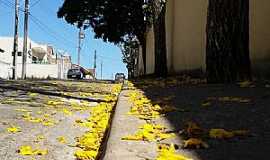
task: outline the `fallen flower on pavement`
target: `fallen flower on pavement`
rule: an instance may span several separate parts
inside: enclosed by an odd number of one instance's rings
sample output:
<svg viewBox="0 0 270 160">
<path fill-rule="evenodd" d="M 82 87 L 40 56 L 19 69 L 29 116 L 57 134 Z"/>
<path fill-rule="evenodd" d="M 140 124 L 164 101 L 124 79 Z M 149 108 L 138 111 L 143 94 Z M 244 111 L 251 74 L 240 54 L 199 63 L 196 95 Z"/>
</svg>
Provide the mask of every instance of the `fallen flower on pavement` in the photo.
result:
<svg viewBox="0 0 270 160">
<path fill-rule="evenodd" d="M 244 81 L 239 83 L 238 83 L 241 88 L 246 88 L 251 87 L 251 88 L 256 86 L 250 81 Z"/>
<path fill-rule="evenodd" d="M 212 138 L 219 139 L 223 139 L 232 138 L 236 136 L 244 136 L 248 135 L 249 131 L 247 130 L 240 130 L 228 131 L 224 129 L 211 129 L 209 132 L 209 136 Z"/>
<path fill-rule="evenodd" d="M 10 133 L 14 133 L 21 132 L 20 127 L 17 127 L 14 126 L 7 128 L 7 131 Z"/>
<path fill-rule="evenodd" d="M 209 136 L 212 138 L 219 139 L 223 139 L 230 138 L 234 137 L 234 134 L 231 132 L 227 131 L 224 129 L 211 129 L 209 132 Z"/>
<path fill-rule="evenodd" d="M 72 112 L 65 108 L 64 107 L 62 111 L 65 115 L 69 116 L 72 115 Z"/>
<path fill-rule="evenodd" d="M 122 140 L 126 140 L 143 141 L 159 141 L 170 138 L 174 137 L 175 135 L 171 133 L 166 133 L 165 129 L 166 129 L 165 127 L 161 125 L 149 124 L 148 123 L 138 128 L 140 129 L 133 135 L 129 135 L 122 138 Z"/>
<path fill-rule="evenodd" d="M 162 148 L 158 150 L 159 154 L 157 158 L 155 159 L 158 160 L 194 160 L 183 155 L 177 154 L 176 153 L 175 148 L 173 144 L 171 144 L 169 148 L 163 147 L 159 147 Z"/>
<path fill-rule="evenodd" d="M 205 107 L 211 106 L 211 102 L 206 102 L 202 103 L 202 106 Z"/>
<path fill-rule="evenodd" d="M 67 142 L 66 138 L 63 136 L 59 136 L 61 137 L 57 137 L 58 142 L 63 143 L 61 144 L 66 144 Z"/>
<path fill-rule="evenodd" d="M 198 148 L 196 149 L 203 148 L 209 148 L 209 145 L 205 142 L 200 139 L 195 138 L 191 138 L 189 139 L 184 141 L 183 149 L 184 148 Z"/>
<path fill-rule="evenodd" d="M 48 154 L 48 150 L 34 149 L 30 146 L 21 146 L 18 151 L 18 153 L 25 156 L 36 155 L 44 155 Z"/>
<path fill-rule="evenodd" d="M 204 132 L 204 131 L 197 123 L 190 121 L 186 123 L 187 127 L 186 126 L 185 132 L 187 133 L 188 137 L 197 137 L 201 136 Z"/>
<path fill-rule="evenodd" d="M 75 123 L 77 123 L 88 128 L 89 130 L 80 137 L 77 138 L 77 142 L 76 146 L 82 149 L 80 150 L 79 150 L 74 153 L 75 157 L 79 160 L 94 160 L 96 157 L 99 151 L 101 143 L 102 143 L 103 137 L 109 125 L 110 116 L 113 108 L 114 103 L 101 103 L 96 106 L 92 108 L 91 107 L 90 114 L 91 115 L 87 120 L 87 122 L 82 122 L 84 121 L 79 120 Z"/>
<path fill-rule="evenodd" d="M 22 108 L 18 108 L 20 109 L 15 109 L 15 111 L 22 112 L 31 112 L 33 111 Z"/>
<path fill-rule="evenodd" d="M 77 150 L 74 154 L 75 157 L 79 160 L 94 160 L 98 153 L 95 151 L 91 151 Z"/>
</svg>

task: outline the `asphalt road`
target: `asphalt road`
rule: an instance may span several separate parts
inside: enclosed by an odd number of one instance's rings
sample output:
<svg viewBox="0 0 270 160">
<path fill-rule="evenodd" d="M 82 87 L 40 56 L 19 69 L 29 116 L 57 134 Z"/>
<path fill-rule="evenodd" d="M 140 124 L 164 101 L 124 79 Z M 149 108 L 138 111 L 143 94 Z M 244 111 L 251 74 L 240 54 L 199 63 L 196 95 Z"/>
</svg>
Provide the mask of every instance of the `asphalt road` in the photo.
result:
<svg viewBox="0 0 270 160">
<path fill-rule="evenodd" d="M 46 90 L 53 93 L 54 92 L 69 93 L 75 95 L 74 99 L 72 98 L 65 98 L 63 95 L 57 96 L 44 95 L 39 93 L 33 93 L 26 90 L 4 89 L 0 87 L 0 152 L 0 159 L 3 160 L 64 160 L 74 160 L 75 158 L 73 154 L 78 149 L 76 146 L 76 138 L 82 135 L 87 129 L 77 124 L 75 120 L 82 120 L 87 119 L 90 115 L 89 110 L 92 106 L 96 106 L 98 103 L 80 99 L 80 97 L 89 97 L 99 99 L 104 99 L 111 91 L 113 84 L 107 83 L 96 83 L 67 81 L 22 81 L 16 82 L 8 81 L 2 82 L 1 80 L 1 85 L 22 87 L 27 88 L 37 88 L 40 90 Z M 21 146 L 30 146 L 34 149 L 48 150 L 48 154 L 42 155 L 33 155 L 27 156 L 21 155 L 17 152 Z M 11 127 L 19 128 L 19 132 L 11 133 L 7 129 Z"/>
</svg>

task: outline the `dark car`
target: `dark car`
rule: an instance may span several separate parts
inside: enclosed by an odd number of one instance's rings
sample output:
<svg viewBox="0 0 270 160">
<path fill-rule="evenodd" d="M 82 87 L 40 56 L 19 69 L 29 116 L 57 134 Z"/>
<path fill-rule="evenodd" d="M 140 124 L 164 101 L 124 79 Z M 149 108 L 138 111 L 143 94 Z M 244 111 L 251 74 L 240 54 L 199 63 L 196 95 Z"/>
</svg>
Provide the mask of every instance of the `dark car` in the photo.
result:
<svg viewBox="0 0 270 160">
<path fill-rule="evenodd" d="M 68 78 L 71 79 L 83 79 L 84 75 L 82 71 L 78 68 L 74 69 L 69 69 L 67 75 Z"/>
<path fill-rule="evenodd" d="M 117 73 L 115 76 L 115 82 L 119 82 L 117 83 L 121 82 L 120 83 L 124 82 L 125 78 L 125 74 L 123 73 Z"/>
</svg>

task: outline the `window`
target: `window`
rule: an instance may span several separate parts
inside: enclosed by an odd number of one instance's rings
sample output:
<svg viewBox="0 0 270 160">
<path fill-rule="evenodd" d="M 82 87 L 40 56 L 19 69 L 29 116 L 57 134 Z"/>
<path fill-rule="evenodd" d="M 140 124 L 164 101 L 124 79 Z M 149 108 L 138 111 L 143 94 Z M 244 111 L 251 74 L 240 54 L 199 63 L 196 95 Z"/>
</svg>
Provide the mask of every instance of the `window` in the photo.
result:
<svg viewBox="0 0 270 160">
<path fill-rule="evenodd" d="M 22 56 L 22 52 L 18 52 L 17 56 Z M 14 52 L 12 52 L 12 56 L 14 56 Z"/>
</svg>

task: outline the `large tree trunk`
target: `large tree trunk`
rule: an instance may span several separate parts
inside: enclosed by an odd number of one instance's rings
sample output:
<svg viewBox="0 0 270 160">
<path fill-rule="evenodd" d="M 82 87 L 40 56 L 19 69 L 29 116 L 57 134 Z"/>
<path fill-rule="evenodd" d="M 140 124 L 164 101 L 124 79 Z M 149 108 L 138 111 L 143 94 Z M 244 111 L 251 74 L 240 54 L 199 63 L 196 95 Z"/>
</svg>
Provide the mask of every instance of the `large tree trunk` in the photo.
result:
<svg viewBox="0 0 270 160">
<path fill-rule="evenodd" d="M 154 21 L 154 25 L 155 43 L 155 75 L 161 77 L 166 77 L 167 75 L 168 70 L 167 67 L 167 58 L 166 39 L 166 35 L 165 22 L 166 6 L 165 4 L 161 11 L 158 18 Z"/>
<path fill-rule="evenodd" d="M 251 79 L 250 63 L 249 50 L 249 0 L 209 0 L 207 23 L 207 37 L 206 60 L 206 65 L 207 77 L 208 83 L 229 83 L 238 81 L 249 80 Z"/>
</svg>

